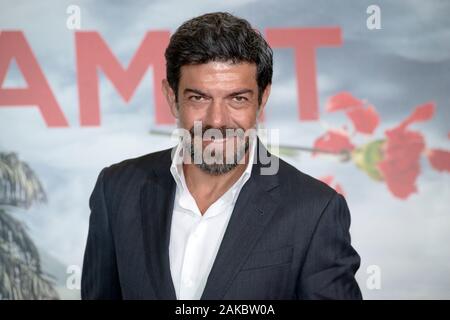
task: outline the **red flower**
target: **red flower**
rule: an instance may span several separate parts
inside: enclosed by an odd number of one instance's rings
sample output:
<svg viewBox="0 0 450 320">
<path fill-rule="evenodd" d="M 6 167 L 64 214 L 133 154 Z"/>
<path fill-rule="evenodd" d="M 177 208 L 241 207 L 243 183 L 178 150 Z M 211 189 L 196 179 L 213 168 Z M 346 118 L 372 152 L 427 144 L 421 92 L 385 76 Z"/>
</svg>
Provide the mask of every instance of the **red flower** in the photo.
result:
<svg viewBox="0 0 450 320">
<path fill-rule="evenodd" d="M 425 149 L 425 140 L 420 132 L 409 130 L 408 127 L 415 122 L 427 121 L 433 117 L 435 105 L 431 102 L 416 107 L 412 114 L 394 128 L 385 131 L 386 139 L 373 141 L 357 148 L 351 142 L 347 132 L 343 130 L 330 130 L 316 140 L 314 144 L 315 151 L 313 155 L 321 151 L 338 154 L 346 150 L 350 156 L 345 159 L 353 159 L 359 168 L 365 171 L 371 177 L 377 180 L 384 180 L 392 194 L 399 198 L 405 199 L 417 190 L 416 181 L 420 171 L 420 157 Z M 375 108 L 364 101 L 356 98 L 347 92 L 342 92 L 328 99 L 326 107 L 327 112 L 343 111 L 353 124 L 356 133 L 361 133 L 372 135 L 379 124 L 380 120 Z M 450 172 L 450 151 L 435 149 L 426 152 L 433 169 Z M 323 177 L 324 182 L 331 184 L 333 176 Z"/>
<path fill-rule="evenodd" d="M 450 152 L 440 149 L 431 149 L 427 154 L 429 161 L 433 168 L 439 171 L 445 171 L 450 172 Z"/>
<path fill-rule="evenodd" d="M 356 131 L 367 134 L 372 134 L 374 130 L 375 130 L 379 123 L 379 117 L 374 107 L 370 105 L 366 108 L 357 108 L 347 111 L 346 114 L 352 122 L 354 126 Z"/>
<path fill-rule="evenodd" d="M 407 126 L 415 122 L 420 122 L 429 120 L 432 118 L 434 111 L 434 103 L 430 102 L 417 107 L 416 108 L 412 114 L 399 125 L 402 129 L 406 129 Z"/>
<path fill-rule="evenodd" d="M 326 105 L 326 110 L 327 112 L 331 112 L 345 110 L 356 107 L 362 107 L 364 103 L 347 92 L 342 92 L 340 93 L 335 95 L 331 97 L 328 101 Z"/>
<path fill-rule="evenodd" d="M 361 133 L 368 134 L 372 134 L 374 130 L 375 130 L 379 123 L 379 117 L 374 107 L 370 105 L 366 108 L 364 108 L 364 102 L 356 98 L 347 92 L 342 92 L 337 94 L 329 99 L 326 106 L 326 111 L 329 112 L 342 111 L 346 111 L 346 115 L 352 122 L 356 131 Z"/>
<path fill-rule="evenodd" d="M 314 148 L 323 151 L 334 153 L 339 153 L 343 151 L 349 151 L 353 150 L 355 146 L 351 143 L 349 138 L 346 132 L 344 131 L 333 130 L 329 130 L 323 135 L 318 138 L 314 143 Z M 313 156 L 317 155 L 314 151 Z"/>
<path fill-rule="evenodd" d="M 434 104 L 430 103 L 416 107 L 413 113 L 396 127 L 385 132 L 387 139 L 383 149 L 383 160 L 377 165 L 382 174 L 390 191 L 396 196 L 405 200 L 411 194 L 417 191 L 415 183 L 420 171 L 420 156 L 425 148 L 425 142 L 423 136 L 418 132 L 407 130 L 407 127 L 414 122 L 425 121 L 432 117 L 434 110 Z"/>
<path fill-rule="evenodd" d="M 412 193 L 417 191 L 415 183 L 416 179 L 420 172 L 420 166 L 419 162 L 420 156 L 425 147 L 425 143 L 423 137 L 420 133 L 411 131 L 403 130 L 401 127 L 386 131 L 387 140 L 383 149 L 384 159 L 377 165 L 380 170 L 389 189 L 394 195 L 400 198 L 405 199 Z"/>
</svg>

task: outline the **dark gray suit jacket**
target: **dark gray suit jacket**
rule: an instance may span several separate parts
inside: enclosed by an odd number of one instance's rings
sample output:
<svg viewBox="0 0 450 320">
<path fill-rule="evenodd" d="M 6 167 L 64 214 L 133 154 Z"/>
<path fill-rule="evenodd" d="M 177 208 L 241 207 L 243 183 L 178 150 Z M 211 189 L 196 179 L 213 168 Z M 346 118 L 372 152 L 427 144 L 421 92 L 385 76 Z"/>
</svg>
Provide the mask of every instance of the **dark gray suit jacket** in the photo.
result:
<svg viewBox="0 0 450 320">
<path fill-rule="evenodd" d="M 278 173 L 274 175 L 259 175 L 262 164 L 258 161 L 253 165 L 252 174 L 240 193 L 203 293 L 202 299 L 361 299 L 361 293 L 354 276 L 360 264 L 360 258 L 351 245 L 349 232 L 350 214 L 345 199 L 325 184 L 303 173 L 280 159 Z M 171 148 L 119 163 L 102 170 L 90 198 L 91 210 L 89 232 L 83 265 L 81 295 L 83 299 L 177 299 L 171 277 L 168 251 L 171 221 L 175 190 L 175 183 L 169 170 L 171 163 Z M 258 143 L 258 148 L 265 148 Z"/>
</svg>

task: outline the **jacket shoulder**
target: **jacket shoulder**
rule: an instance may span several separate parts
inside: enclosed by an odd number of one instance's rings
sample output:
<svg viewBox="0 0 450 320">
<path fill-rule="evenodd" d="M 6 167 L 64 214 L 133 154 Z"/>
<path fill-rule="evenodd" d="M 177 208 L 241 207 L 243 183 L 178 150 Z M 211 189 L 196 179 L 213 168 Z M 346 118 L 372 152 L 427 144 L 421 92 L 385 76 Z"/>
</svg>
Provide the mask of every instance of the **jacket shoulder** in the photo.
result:
<svg viewBox="0 0 450 320">
<path fill-rule="evenodd" d="M 128 177 L 134 173 L 143 174 L 148 173 L 152 170 L 160 168 L 165 166 L 170 167 L 171 159 L 171 148 L 155 152 L 134 158 L 126 159 L 117 163 L 112 164 L 104 169 L 106 177 L 113 180 L 117 179 L 123 176 L 128 176 Z"/>
<path fill-rule="evenodd" d="M 122 201 L 126 200 L 138 195 L 140 188 L 154 171 L 161 167 L 165 167 L 169 170 L 171 162 L 171 149 L 167 149 L 156 152 L 137 157 L 124 160 L 106 167 L 102 170 L 99 176 L 102 180 L 103 190 L 105 200 L 110 210 L 120 207 Z"/>
<path fill-rule="evenodd" d="M 304 204 L 312 203 L 321 207 L 325 207 L 332 198 L 336 196 L 337 192 L 327 184 L 298 169 L 281 159 L 280 158 L 279 177 L 283 191 L 295 195 L 296 201 L 300 201 Z"/>
<path fill-rule="evenodd" d="M 282 204 L 283 211 L 286 212 L 295 230 L 294 234 L 298 235 L 300 242 L 304 241 L 313 235 L 320 221 L 326 223 L 329 228 L 333 229 L 336 227 L 334 223 L 340 214 L 340 207 L 336 205 L 343 197 L 332 188 L 325 183 L 303 172 L 282 160 L 280 160 L 280 167 L 279 171 L 280 181 L 280 194 L 283 199 Z M 330 218 L 326 220 L 321 218 L 327 213 Z M 306 234 L 307 238 L 300 236 Z M 331 221 L 333 225 L 327 224 Z"/>
</svg>

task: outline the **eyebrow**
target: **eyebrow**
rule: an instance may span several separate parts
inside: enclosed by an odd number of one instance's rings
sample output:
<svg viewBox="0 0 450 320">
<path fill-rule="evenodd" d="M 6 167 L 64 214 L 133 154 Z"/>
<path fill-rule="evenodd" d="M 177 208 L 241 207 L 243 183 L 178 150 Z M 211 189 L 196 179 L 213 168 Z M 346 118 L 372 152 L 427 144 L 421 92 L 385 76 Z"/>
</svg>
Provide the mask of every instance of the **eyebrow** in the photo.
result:
<svg viewBox="0 0 450 320">
<path fill-rule="evenodd" d="M 186 88 L 183 92 L 184 95 L 188 93 L 193 93 L 203 96 L 209 97 L 210 96 L 205 93 L 201 91 L 196 89 Z"/>
<path fill-rule="evenodd" d="M 253 95 L 253 90 L 251 89 L 243 89 L 232 93 L 227 96 L 232 97 L 244 94 L 249 93 L 252 95 Z"/>
<path fill-rule="evenodd" d="M 209 95 L 197 89 L 187 88 L 183 90 L 183 93 L 184 95 L 188 93 L 194 93 L 202 96 L 209 97 L 210 97 Z M 230 93 L 228 96 L 228 97 L 232 97 L 248 93 L 252 94 L 254 93 L 252 89 L 243 89 L 238 91 Z"/>
</svg>

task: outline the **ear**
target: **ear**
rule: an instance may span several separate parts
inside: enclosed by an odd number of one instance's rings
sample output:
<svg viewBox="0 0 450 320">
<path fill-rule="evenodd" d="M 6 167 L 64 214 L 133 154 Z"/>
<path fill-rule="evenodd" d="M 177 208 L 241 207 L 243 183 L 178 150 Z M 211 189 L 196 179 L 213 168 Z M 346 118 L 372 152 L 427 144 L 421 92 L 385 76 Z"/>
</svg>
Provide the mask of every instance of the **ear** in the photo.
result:
<svg viewBox="0 0 450 320">
<path fill-rule="evenodd" d="M 166 79 L 162 79 L 162 90 L 164 95 L 171 110 L 172 115 L 176 118 L 178 119 L 178 115 L 179 115 L 178 111 L 178 107 L 176 102 L 176 98 L 175 94 L 173 90 Z"/>
<path fill-rule="evenodd" d="M 271 84 L 268 84 L 264 90 L 261 101 L 261 105 L 259 106 L 258 113 L 258 118 L 260 114 L 262 114 L 263 111 L 268 100 L 271 90 Z"/>
</svg>

